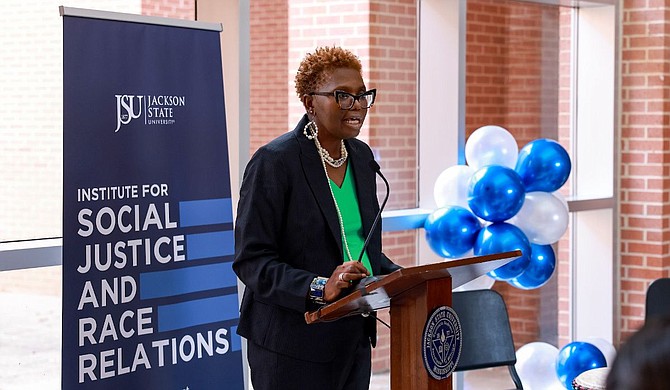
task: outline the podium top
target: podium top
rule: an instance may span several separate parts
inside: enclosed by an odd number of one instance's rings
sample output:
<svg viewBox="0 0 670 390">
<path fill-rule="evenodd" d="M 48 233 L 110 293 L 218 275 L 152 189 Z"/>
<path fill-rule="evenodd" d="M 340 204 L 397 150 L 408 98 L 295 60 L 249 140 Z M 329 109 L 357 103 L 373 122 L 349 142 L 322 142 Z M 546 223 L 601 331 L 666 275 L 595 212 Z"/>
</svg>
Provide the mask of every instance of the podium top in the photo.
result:
<svg viewBox="0 0 670 390">
<path fill-rule="evenodd" d="M 522 255 L 520 249 L 508 252 L 472 257 L 399 269 L 387 275 L 373 278 L 364 285 L 356 287 L 354 291 L 340 299 L 322 307 L 315 311 L 305 313 L 305 319 L 308 324 L 319 322 L 328 322 L 352 315 L 362 314 L 389 307 L 393 298 L 414 287 L 424 282 L 435 279 L 451 277 L 452 281 L 452 288 L 456 288 L 489 272 L 504 265 Z"/>
</svg>

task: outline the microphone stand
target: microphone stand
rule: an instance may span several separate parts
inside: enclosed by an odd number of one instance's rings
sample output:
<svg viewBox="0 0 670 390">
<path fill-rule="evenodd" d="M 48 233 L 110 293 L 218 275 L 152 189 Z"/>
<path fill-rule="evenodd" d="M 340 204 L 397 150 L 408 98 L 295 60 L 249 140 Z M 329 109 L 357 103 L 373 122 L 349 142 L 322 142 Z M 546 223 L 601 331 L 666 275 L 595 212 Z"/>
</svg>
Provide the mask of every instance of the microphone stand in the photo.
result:
<svg viewBox="0 0 670 390">
<path fill-rule="evenodd" d="M 374 220 L 370 230 L 363 245 L 361 252 L 357 261 L 361 262 L 363 256 L 372 237 L 374 231 L 381 217 L 382 212 L 388 200 L 390 192 L 390 186 L 387 180 L 381 172 L 379 164 L 374 160 L 369 161 L 369 167 L 378 175 L 381 177 L 385 184 L 386 190 L 386 194 L 381 206 Z M 355 290 L 359 288 L 364 289 L 365 285 L 378 279 L 374 276 L 370 276 L 359 280 L 355 286 Z"/>
</svg>

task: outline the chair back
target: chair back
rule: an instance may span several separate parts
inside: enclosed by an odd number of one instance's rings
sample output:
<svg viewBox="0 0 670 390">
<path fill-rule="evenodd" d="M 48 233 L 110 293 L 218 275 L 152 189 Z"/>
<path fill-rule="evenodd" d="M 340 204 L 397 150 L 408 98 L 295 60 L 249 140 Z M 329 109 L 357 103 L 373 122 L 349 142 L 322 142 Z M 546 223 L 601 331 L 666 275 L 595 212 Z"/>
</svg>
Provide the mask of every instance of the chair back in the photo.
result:
<svg viewBox="0 0 670 390">
<path fill-rule="evenodd" d="M 452 293 L 452 307 L 458 315 L 462 330 L 462 346 L 460 358 L 455 371 L 463 371 L 483 368 L 514 365 L 516 361 L 516 353 L 511 331 L 506 305 L 501 295 L 497 291 L 487 289 L 457 292 Z"/>
<path fill-rule="evenodd" d="M 670 317 L 670 278 L 661 278 L 652 282 L 647 291 L 646 297 L 645 314 L 645 322 L 651 318 Z"/>
<path fill-rule="evenodd" d="M 516 352 L 511 331 L 507 309 L 502 296 L 496 291 L 489 289 L 457 292 L 452 293 L 452 307 L 459 317 L 462 331 L 462 341 L 461 354 L 455 371 L 465 371 L 492 367 L 507 366 L 509 372 L 516 389 L 523 389 L 523 385 L 515 368 L 516 358 Z"/>
</svg>

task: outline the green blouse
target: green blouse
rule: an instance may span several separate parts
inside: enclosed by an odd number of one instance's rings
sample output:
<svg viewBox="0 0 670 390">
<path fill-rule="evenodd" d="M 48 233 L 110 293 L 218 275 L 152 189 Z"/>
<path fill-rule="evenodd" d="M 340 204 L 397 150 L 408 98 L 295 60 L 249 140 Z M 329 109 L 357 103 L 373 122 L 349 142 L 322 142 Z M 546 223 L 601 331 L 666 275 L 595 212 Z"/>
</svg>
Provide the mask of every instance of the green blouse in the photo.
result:
<svg viewBox="0 0 670 390">
<path fill-rule="evenodd" d="M 343 244 L 344 261 L 349 261 L 344 240 L 346 239 L 352 256 L 354 261 L 358 259 L 365 240 L 359 206 L 353 174 L 351 170 L 351 164 L 347 164 L 344 180 L 341 187 L 331 180 L 329 180 L 330 185 L 341 214 L 345 234 L 346 238 L 342 236 Z M 362 259 L 363 265 L 367 268 L 372 276 L 372 270 L 368 256 L 365 252 Z"/>
</svg>

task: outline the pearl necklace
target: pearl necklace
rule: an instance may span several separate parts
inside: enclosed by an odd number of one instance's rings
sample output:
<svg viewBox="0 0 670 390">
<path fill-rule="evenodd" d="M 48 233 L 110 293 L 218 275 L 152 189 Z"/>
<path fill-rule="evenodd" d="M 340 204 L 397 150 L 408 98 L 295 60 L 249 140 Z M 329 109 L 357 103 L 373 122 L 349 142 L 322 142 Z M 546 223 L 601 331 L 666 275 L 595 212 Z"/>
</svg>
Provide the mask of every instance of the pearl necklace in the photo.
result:
<svg viewBox="0 0 670 390">
<path fill-rule="evenodd" d="M 337 159 L 332 158 L 329 153 L 326 149 L 322 147 L 318 139 L 318 127 L 314 121 L 309 121 L 303 129 L 303 134 L 309 139 L 314 141 L 320 156 L 322 160 L 329 165 L 334 168 L 338 168 L 342 166 L 346 161 L 348 157 L 348 153 L 343 140 L 341 140 L 340 149 L 341 157 Z"/>
<path fill-rule="evenodd" d="M 336 209 L 339 224 L 341 233 L 346 251 L 346 255 L 348 256 L 349 261 L 353 261 L 353 258 L 350 252 L 349 246 L 344 227 L 342 215 L 338 204 L 335 197 L 333 190 L 330 184 L 330 178 L 329 178 L 326 166 L 326 159 L 322 156 L 321 160 L 325 175 L 327 180 L 327 184 Z"/>
<path fill-rule="evenodd" d="M 323 148 L 317 138 L 315 136 L 314 141 L 321 156 L 323 161 L 329 165 L 334 168 L 338 168 L 342 166 L 346 161 L 348 157 L 348 153 L 344 144 L 344 140 L 341 140 L 340 150 L 341 152 L 341 157 L 337 160 L 332 158 L 327 150 Z"/>
<path fill-rule="evenodd" d="M 350 251 L 344 227 L 342 215 L 331 186 L 327 170 L 326 163 L 334 168 L 339 168 L 345 163 L 348 157 L 348 153 L 342 139 L 341 142 L 341 157 L 336 160 L 331 157 L 327 150 L 322 147 L 318 139 L 318 127 L 314 121 L 309 121 L 303 129 L 303 134 L 310 140 L 314 140 L 316 146 L 319 153 L 322 164 L 327 182 L 328 187 L 336 209 L 340 230 L 345 248 L 349 261 L 354 261 Z"/>
</svg>

